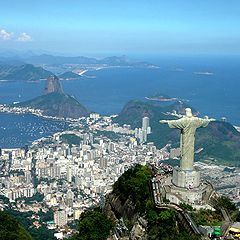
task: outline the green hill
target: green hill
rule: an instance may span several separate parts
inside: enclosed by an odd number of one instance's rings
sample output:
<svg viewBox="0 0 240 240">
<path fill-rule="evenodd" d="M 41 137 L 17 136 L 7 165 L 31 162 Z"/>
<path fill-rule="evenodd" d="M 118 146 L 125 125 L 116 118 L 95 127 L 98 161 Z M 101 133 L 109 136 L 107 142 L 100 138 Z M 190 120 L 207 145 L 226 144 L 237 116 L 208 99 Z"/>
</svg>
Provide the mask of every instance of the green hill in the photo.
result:
<svg viewBox="0 0 240 240">
<path fill-rule="evenodd" d="M 168 116 L 163 113 L 170 112 L 176 110 L 177 112 L 184 113 L 184 109 L 188 106 L 186 104 L 178 102 L 172 104 L 162 105 L 158 103 L 152 102 L 145 102 L 136 100 L 132 100 L 126 104 L 117 118 L 114 120 L 121 125 L 126 124 L 131 124 L 132 128 L 141 127 L 142 123 L 142 118 L 146 116 L 150 117 L 150 122 L 153 134 L 149 135 L 151 141 L 155 142 L 158 147 L 162 147 L 170 141 L 175 142 L 178 140 L 178 130 L 171 129 L 164 125 L 159 123 L 159 120 L 173 118 L 172 116 Z"/>
<path fill-rule="evenodd" d="M 54 92 L 52 93 L 46 94 L 35 98 L 31 100 L 14 105 L 14 106 L 25 107 L 30 107 L 35 109 L 39 109 L 43 110 L 44 114 L 50 116 L 58 117 L 71 118 L 77 118 L 85 116 L 89 115 L 88 114 L 88 110 L 82 105 L 73 97 L 69 95 L 62 93 L 58 93 Z"/>
<path fill-rule="evenodd" d="M 171 209 L 166 209 L 162 210 L 155 208 L 151 195 L 150 186 L 151 179 L 153 175 L 150 169 L 146 166 L 137 165 L 124 172 L 114 184 L 113 187 L 113 191 L 106 196 L 103 209 L 98 208 L 91 211 L 83 212 L 79 218 L 78 233 L 71 239 L 75 240 L 80 239 L 84 240 L 87 239 L 101 240 L 108 239 L 113 239 L 117 235 L 119 239 L 146 239 L 153 240 L 157 239 L 170 240 L 180 240 L 184 239 L 197 240 L 200 238 L 193 234 L 189 234 L 180 220 L 176 211 Z"/>
<path fill-rule="evenodd" d="M 65 72 L 58 76 L 60 80 L 61 79 L 67 80 L 70 79 L 76 79 L 81 78 L 81 76 L 71 71 L 67 71 L 69 72 Z"/>
<path fill-rule="evenodd" d="M 22 227 L 17 220 L 5 212 L 0 211 L 0 239 L 3 240 L 30 240 L 32 239 L 28 232 Z"/>
<path fill-rule="evenodd" d="M 151 195 L 150 184 L 153 174 L 147 166 L 137 165 L 124 172 L 114 184 L 112 193 L 107 195 L 104 208 L 104 212 L 116 223 L 118 223 L 115 227 L 115 231 L 118 232 L 121 237 L 132 237 L 129 239 L 143 239 L 156 240 L 154 239 L 173 240 L 188 239 L 190 240 L 199 239 L 198 236 L 188 234 L 182 223 L 179 219 L 176 211 L 172 209 L 168 209 L 162 210 L 155 208 L 153 200 Z M 119 232 L 119 223 L 123 222 L 124 225 Z"/>
<path fill-rule="evenodd" d="M 150 118 L 150 123 L 152 130 L 152 134 L 150 134 L 148 140 L 154 142 L 158 147 L 162 147 L 170 142 L 175 146 L 179 146 L 180 132 L 176 129 L 171 129 L 166 125 L 158 123 L 160 119 L 173 119 L 173 116 L 169 116 L 164 113 L 175 110 L 178 112 L 183 113 L 187 105 L 181 102 L 177 102 L 172 104 L 161 104 L 154 102 L 131 101 L 125 105 L 125 106 L 115 121 L 122 125 L 123 124 L 130 124 L 132 128 L 141 127 L 142 121 L 142 117 L 147 116 Z M 209 158 L 213 158 L 222 163 L 226 163 L 232 165 L 239 165 L 240 157 L 240 134 L 230 123 L 218 121 L 210 123 L 207 128 L 198 129 L 196 136 L 196 149 L 203 148 L 200 154 L 196 154 L 196 158 L 203 160 Z"/>
<path fill-rule="evenodd" d="M 4 64 L 0 64 L 0 79 L 9 80 L 14 80 L 31 81 L 35 81 L 41 79 L 45 79 L 51 75 L 53 75 L 52 73 L 46 70 L 41 67 L 37 67 L 31 64 L 14 65 Z"/>
</svg>

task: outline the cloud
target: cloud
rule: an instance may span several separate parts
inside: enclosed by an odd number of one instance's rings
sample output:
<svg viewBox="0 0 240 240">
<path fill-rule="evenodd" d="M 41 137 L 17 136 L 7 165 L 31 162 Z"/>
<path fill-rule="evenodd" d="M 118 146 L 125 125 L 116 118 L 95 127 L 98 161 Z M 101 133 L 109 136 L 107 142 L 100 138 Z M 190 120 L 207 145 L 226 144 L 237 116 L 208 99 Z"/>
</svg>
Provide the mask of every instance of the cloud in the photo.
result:
<svg viewBox="0 0 240 240">
<path fill-rule="evenodd" d="M 24 32 L 22 33 L 21 33 L 17 39 L 17 41 L 26 42 L 32 41 L 32 37 L 26 33 Z"/>
<path fill-rule="evenodd" d="M 7 32 L 6 30 L 2 29 L 0 31 L 0 39 L 4 40 L 8 40 L 12 38 L 13 34 L 12 32 Z"/>
</svg>

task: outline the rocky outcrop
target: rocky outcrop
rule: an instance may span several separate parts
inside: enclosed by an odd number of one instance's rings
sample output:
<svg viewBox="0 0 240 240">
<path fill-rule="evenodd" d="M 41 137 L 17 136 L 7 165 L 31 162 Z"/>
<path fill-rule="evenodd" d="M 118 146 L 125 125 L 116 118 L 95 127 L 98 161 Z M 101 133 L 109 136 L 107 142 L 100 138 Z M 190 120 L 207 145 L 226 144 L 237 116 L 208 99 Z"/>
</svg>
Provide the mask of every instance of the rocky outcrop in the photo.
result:
<svg viewBox="0 0 240 240">
<path fill-rule="evenodd" d="M 137 213 L 134 205 L 130 198 L 124 201 L 121 200 L 120 196 L 117 196 L 112 193 L 106 197 L 106 200 L 105 205 L 103 210 L 111 219 L 115 224 L 115 229 L 113 232 L 112 236 L 109 237 L 109 240 L 115 239 L 114 236 L 118 236 L 118 239 L 125 240 L 143 240 L 147 239 L 147 221 Z"/>
<path fill-rule="evenodd" d="M 15 106 L 24 107 L 29 107 L 42 110 L 44 115 L 62 118 L 78 118 L 86 116 L 89 114 L 88 110 L 76 99 L 69 95 L 64 93 L 61 85 L 59 80 L 56 76 L 52 75 L 47 79 L 46 86 L 44 90 L 44 95 L 35 98 L 27 101 L 16 104 Z"/>
<path fill-rule="evenodd" d="M 139 217 L 135 223 L 130 233 L 130 238 L 128 239 L 133 240 L 146 240 L 148 239 L 148 235 L 146 230 L 147 228 L 147 222 L 144 218 L 140 217 Z"/>
<path fill-rule="evenodd" d="M 55 75 L 51 75 L 53 76 L 48 77 L 46 83 L 46 85 L 44 91 L 45 94 L 54 93 L 63 93 L 63 90 L 59 80 Z"/>
<path fill-rule="evenodd" d="M 138 217 L 138 215 L 135 210 L 135 207 L 131 200 L 129 198 L 125 201 L 123 202 L 119 196 L 115 196 L 114 194 L 109 194 L 106 198 L 106 204 L 105 202 L 104 212 L 106 212 L 108 216 L 110 216 L 111 217 L 113 221 L 117 221 L 118 217 L 120 216 L 131 221 L 135 221 Z"/>
</svg>

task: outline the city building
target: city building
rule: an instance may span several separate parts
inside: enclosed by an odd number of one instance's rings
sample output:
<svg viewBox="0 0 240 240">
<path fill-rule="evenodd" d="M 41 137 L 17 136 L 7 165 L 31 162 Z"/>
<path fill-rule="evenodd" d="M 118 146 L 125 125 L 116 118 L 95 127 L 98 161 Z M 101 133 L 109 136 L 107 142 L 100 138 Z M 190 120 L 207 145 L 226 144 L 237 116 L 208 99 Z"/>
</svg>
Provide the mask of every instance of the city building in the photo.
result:
<svg viewBox="0 0 240 240">
<path fill-rule="evenodd" d="M 56 226 L 60 227 L 66 225 L 67 223 L 67 214 L 65 210 L 57 210 L 59 211 L 55 211 L 54 214 L 54 221 L 56 225 Z"/>
</svg>

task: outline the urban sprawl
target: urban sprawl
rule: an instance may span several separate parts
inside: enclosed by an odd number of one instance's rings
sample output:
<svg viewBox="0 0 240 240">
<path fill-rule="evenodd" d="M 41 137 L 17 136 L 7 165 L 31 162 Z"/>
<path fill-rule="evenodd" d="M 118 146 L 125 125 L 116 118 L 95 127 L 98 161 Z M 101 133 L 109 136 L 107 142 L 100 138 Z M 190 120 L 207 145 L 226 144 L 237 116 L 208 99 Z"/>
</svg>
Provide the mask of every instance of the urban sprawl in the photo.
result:
<svg viewBox="0 0 240 240">
<path fill-rule="evenodd" d="M 89 117 L 74 120 L 68 119 L 71 123 L 68 131 L 56 133 L 52 136 L 36 140 L 31 145 L 20 148 L 0 150 L 0 195 L 4 195 L 14 206 L 15 210 L 22 212 L 33 211 L 35 219 L 33 223 L 35 228 L 39 228 L 43 222 L 39 220 L 39 210 L 47 212 L 51 209 L 54 213 L 54 220 L 43 223 L 50 229 L 55 229 L 58 234 L 62 234 L 63 226 L 65 234 L 72 234 L 72 229 L 66 225 L 78 218 L 84 210 L 104 204 L 104 196 L 111 191 L 114 183 L 127 169 L 136 164 L 149 164 L 159 169 L 168 166 L 164 161 L 170 159 L 178 159 L 181 150 L 177 148 L 171 148 L 170 143 L 161 149 L 157 149 L 154 143 L 146 141 L 151 131 L 151 124 L 148 117 L 142 118 L 142 127 L 132 130 L 130 125 L 120 126 L 113 121 L 116 116 L 105 117 L 93 112 Z M 200 169 L 202 177 L 212 183 L 218 192 L 229 197 L 236 203 L 240 203 L 240 189 L 239 182 L 240 169 L 214 165 L 196 161 L 195 166 Z M 42 117 L 41 111 L 37 110 L 18 108 L 11 108 L 1 105 L 0 112 L 23 113 L 33 113 Z M 37 201 L 27 202 L 26 199 L 32 198 L 40 193 L 43 197 L 43 201 Z M 0 198 L 0 209 L 6 209 L 6 205 Z"/>
</svg>

